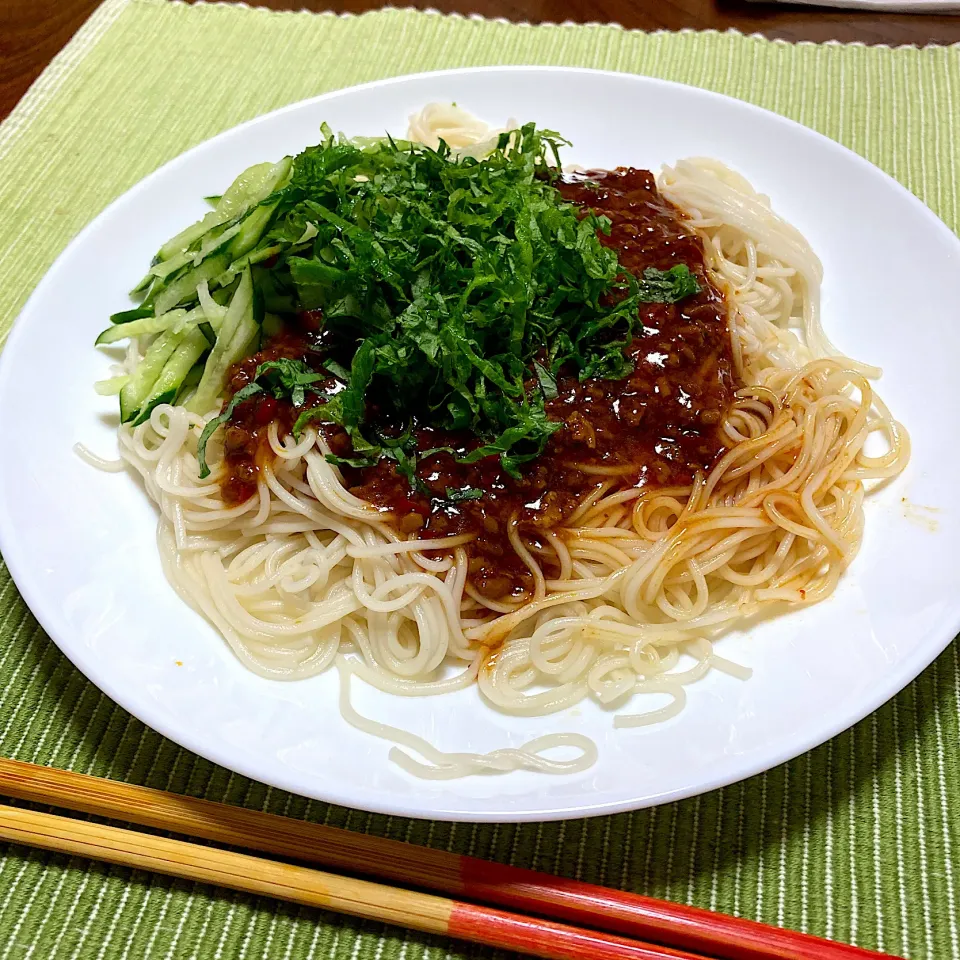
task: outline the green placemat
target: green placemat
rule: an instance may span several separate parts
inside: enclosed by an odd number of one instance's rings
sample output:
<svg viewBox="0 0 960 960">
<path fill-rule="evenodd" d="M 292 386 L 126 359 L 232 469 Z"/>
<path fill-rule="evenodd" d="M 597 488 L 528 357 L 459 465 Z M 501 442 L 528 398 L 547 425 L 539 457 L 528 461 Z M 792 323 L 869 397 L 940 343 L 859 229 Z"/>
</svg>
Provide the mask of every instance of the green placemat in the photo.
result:
<svg viewBox="0 0 960 960">
<path fill-rule="evenodd" d="M 0 336 L 67 241 L 111 200 L 172 156 L 228 127 L 291 101 L 374 78 L 459 65 L 534 63 L 585 65 L 666 77 L 732 94 L 794 118 L 842 142 L 888 171 L 924 200 L 955 230 L 960 224 L 960 47 L 919 50 L 781 43 L 730 33 L 640 34 L 604 26 L 527 26 L 393 10 L 348 18 L 146 0 L 109 0 L 51 65 L 0 130 Z M 850 732 L 772 772 L 699 798 L 629 815 L 542 825 L 453 825 L 375 816 L 304 800 L 244 779 L 187 753 L 133 720 L 81 676 L 41 631 L 0 565 L 0 754 L 226 801 L 483 856 L 734 913 L 908 956 L 960 958 L 958 888 L 952 857 L 960 858 L 960 661 L 956 644 L 901 695 Z M 494 954 L 327 914 L 60 856 L 0 846 L 0 960 L 19 958 L 347 958 L 488 957 Z"/>
</svg>

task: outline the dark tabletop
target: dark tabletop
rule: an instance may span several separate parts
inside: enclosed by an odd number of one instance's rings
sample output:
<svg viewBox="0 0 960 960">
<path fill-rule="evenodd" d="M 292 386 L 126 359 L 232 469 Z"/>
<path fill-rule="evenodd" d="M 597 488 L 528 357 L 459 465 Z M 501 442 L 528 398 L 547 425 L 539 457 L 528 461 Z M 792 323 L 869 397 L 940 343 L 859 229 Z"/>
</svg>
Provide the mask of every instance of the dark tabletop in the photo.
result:
<svg viewBox="0 0 960 960">
<path fill-rule="evenodd" d="M 627 28 L 654 29 L 732 29 L 790 40 L 861 42 L 869 44 L 943 44 L 960 42 L 960 16 L 880 14 L 868 12 L 839 11 L 746 0 L 395 0 L 395 6 L 431 7 L 439 10 L 535 22 L 616 22 Z M 0 0 L 0 117 L 6 116 L 27 88 L 97 6 L 100 0 Z M 384 5 L 375 0 L 250 0 L 257 5 L 281 9 L 302 9 L 359 12 Z"/>
</svg>

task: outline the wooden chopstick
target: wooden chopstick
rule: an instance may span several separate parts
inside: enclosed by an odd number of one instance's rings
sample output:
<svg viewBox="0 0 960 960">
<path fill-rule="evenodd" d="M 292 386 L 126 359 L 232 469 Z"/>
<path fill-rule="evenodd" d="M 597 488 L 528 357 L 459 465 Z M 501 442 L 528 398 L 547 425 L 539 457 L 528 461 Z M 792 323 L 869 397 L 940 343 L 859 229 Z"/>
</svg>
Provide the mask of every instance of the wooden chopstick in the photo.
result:
<svg viewBox="0 0 960 960">
<path fill-rule="evenodd" d="M 333 911 L 554 960 L 704 960 L 691 954 L 595 931 L 460 902 L 443 897 L 342 876 L 244 854 L 52 814 L 0 805 L 0 839 L 58 852 L 95 859 Z"/>
<path fill-rule="evenodd" d="M 734 917 L 473 858 L 157 790 L 0 758 L 0 794 L 134 823 L 426 889 L 578 925 L 592 927 L 725 960 L 865 960 L 886 955 Z"/>
</svg>

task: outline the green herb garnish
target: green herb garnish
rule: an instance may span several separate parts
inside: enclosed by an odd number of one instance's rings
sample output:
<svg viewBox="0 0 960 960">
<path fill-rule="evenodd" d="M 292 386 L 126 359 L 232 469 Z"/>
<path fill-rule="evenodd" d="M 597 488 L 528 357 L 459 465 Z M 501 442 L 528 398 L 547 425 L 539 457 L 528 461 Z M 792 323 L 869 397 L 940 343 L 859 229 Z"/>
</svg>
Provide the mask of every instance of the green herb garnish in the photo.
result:
<svg viewBox="0 0 960 960">
<path fill-rule="evenodd" d="M 609 232 L 609 221 L 566 202 L 556 190 L 558 135 L 527 125 L 511 136 L 503 135 L 496 150 L 484 160 L 454 157 L 443 143 L 438 150 L 389 139 L 362 146 L 332 136 L 297 157 L 281 206 L 287 206 L 272 234 L 286 238 L 300 237 L 308 223 L 317 225 L 311 249 L 287 256 L 274 269 L 277 288 L 293 291 L 301 309 L 322 309 L 325 325 L 359 341 L 345 391 L 299 417 L 296 430 L 317 419 L 344 426 L 360 457 L 393 456 L 403 474 L 411 472 L 411 451 L 400 458 L 374 436 L 365 412 L 372 395 L 393 420 L 417 416 L 442 429 L 469 430 L 483 442 L 465 461 L 498 454 L 510 475 L 519 476 L 519 465 L 539 455 L 559 424 L 545 416 L 543 401 L 556 396 L 555 373 L 563 364 L 581 377 L 625 376 L 632 368 L 623 351 L 639 330 L 640 284 L 620 270 L 615 252 L 601 244 L 597 232 Z M 534 366 L 534 357 L 546 348 L 548 359 Z M 369 448 L 357 450 L 361 436 Z"/>
<path fill-rule="evenodd" d="M 289 398 L 294 407 L 302 407 L 305 401 L 306 390 L 318 381 L 325 379 L 324 375 L 317 372 L 308 367 L 301 361 L 289 359 L 281 359 L 273 361 L 268 361 L 258 366 L 256 373 L 256 380 L 265 376 L 276 399 Z"/>
<path fill-rule="evenodd" d="M 197 456 L 200 468 L 199 477 L 204 480 L 211 472 L 206 460 L 206 448 L 209 441 L 218 428 L 228 422 L 237 406 L 244 401 L 257 394 L 263 392 L 263 388 L 256 382 L 251 382 L 236 393 L 221 414 L 207 422 L 198 441 Z"/>
<path fill-rule="evenodd" d="M 645 269 L 639 284 L 638 298 L 640 302 L 651 302 L 674 303 L 689 296 L 697 294 L 700 290 L 700 284 L 685 264 L 678 264 L 664 271 L 651 267 Z"/>
<path fill-rule="evenodd" d="M 379 458 L 363 457 L 343 457 L 333 454 L 329 454 L 324 458 L 332 464 L 339 466 L 346 466 L 357 469 L 369 468 L 377 464 Z"/>
<path fill-rule="evenodd" d="M 445 493 L 445 498 L 448 503 L 452 504 L 456 504 L 461 502 L 481 499 L 485 493 L 481 490 L 476 488 L 455 488 L 447 487 Z"/>
<path fill-rule="evenodd" d="M 537 361 L 534 361 L 534 369 L 542 392 L 545 399 L 555 399 L 558 395 L 556 379 L 552 372 L 547 369 Z"/>
</svg>

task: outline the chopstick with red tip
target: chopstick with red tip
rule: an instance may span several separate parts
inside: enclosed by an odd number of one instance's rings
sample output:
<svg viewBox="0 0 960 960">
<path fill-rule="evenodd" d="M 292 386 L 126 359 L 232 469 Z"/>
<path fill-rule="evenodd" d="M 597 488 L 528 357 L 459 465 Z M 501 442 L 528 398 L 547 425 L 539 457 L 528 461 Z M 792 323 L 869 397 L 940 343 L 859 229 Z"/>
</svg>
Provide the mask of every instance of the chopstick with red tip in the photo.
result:
<svg viewBox="0 0 960 960">
<path fill-rule="evenodd" d="M 658 947 L 615 935 L 460 902 L 432 894 L 398 888 L 244 854 L 67 817 L 0 805 L 0 839 L 66 854 L 90 858 L 328 910 L 554 960 L 703 960 L 687 952 Z"/>
<path fill-rule="evenodd" d="M 0 758 L 0 794 L 152 827 L 414 887 L 438 891 L 451 897 L 450 926 L 440 933 L 477 941 L 478 932 L 492 933 L 502 912 L 459 901 L 477 901 L 513 911 L 498 929 L 505 936 L 552 928 L 538 917 L 614 934 L 635 948 L 662 952 L 622 955 L 654 958 L 698 955 L 725 960 L 864 960 L 887 956 L 856 947 L 705 910 L 432 849 L 142 787 Z M 601 958 L 592 946 L 570 956 Z M 501 944 L 515 950 L 528 949 L 513 942 Z M 581 929 L 577 936 L 601 936 Z"/>
</svg>

